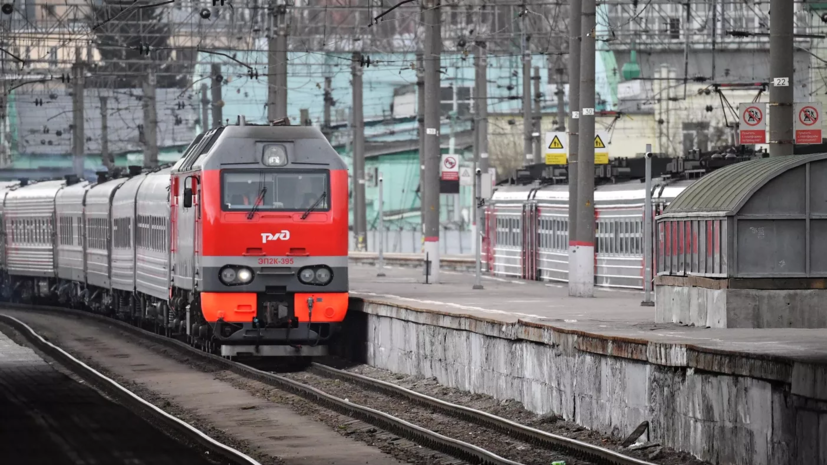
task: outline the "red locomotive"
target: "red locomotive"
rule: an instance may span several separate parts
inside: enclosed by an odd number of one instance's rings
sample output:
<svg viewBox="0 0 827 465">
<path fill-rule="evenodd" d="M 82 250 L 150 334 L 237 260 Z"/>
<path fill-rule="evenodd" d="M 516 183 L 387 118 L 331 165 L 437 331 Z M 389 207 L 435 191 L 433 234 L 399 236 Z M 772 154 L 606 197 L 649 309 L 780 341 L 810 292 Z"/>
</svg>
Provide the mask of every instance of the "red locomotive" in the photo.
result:
<svg viewBox="0 0 827 465">
<path fill-rule="evenodd" d="M 0 187 L 4 207 L 0 213 L 6 246 L 1 257 L 6 296 L 18 300 L 48 299 L 156 326 L 168 335 L 178 337 L 225 356 L 314 356 L 326 354 L 327 344 L 346 315 L 348 303 L 348 178 L 346 165 L 318 129 L 306 127 L 241 125 L 220 127 L 197 136 L 174 166 L 150 172 L 131 171 L 129 178 L 99 179 L 96 185 L 72 180 Z"/>
</svg>

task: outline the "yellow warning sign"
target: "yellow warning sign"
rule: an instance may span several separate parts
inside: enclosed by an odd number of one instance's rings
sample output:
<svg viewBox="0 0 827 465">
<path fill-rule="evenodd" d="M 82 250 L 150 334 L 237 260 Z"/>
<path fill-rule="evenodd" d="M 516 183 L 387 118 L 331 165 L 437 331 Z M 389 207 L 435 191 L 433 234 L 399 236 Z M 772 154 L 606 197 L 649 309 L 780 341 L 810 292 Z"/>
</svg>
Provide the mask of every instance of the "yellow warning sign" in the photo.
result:
<svg viewBox="0 0 827 465">
<path fill-rule="evenodd" d="M 545 164 L 550 165 L 567 165 L 567 155 L 564 153 L 555 154 L 557 153 L 547 153 L 545 156 Z"/>
<path fill-rule="evenodd" d="M 562 141 L 566 139 L 566 132 L 548 132 L 545 136 L 546 147 L 544 155 L 545 155 L 545 163 L 548 165 L 567 165 L 567 152 Z"/>
<path fill-rule="evenodd" d="M 562 143 L 557 135 L 555 135 L 552 141 L 548 147 L 550 149 L 564 149 L 564 147 Z"/>
<path fill-rule="evenodd" d="M 595 165 L 601 165 L 609 163 L 609 149 L 604 141 L 607 140 L 608 134 L 602 132 L 597 134 L 596 134 L 594 143 L 595 153 Z"/>
</svg>

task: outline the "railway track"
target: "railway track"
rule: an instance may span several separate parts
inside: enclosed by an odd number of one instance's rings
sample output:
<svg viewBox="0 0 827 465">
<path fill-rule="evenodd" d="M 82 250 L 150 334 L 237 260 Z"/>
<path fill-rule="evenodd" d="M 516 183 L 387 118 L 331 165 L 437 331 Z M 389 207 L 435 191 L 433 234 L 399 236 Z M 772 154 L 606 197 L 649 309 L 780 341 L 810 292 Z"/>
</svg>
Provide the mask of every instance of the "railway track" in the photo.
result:
<svg viewBox="0 0 827 465">
<path fill-rule="evenodd" d="M 196 349 L 183 342 L 147 331 L 122 321 L 87 312 L 53 307 L 18 305 L 3 305 L 7 308 L 68 315 L 96 320 L 114 326 L 130 335 L 167 348 L 204 363 L 294 394 L 326 408 L 363 421 L 429 448 L 472 463 L 498 465 L 523 465 L 517 457 L 509 459 L 480 446 L 442 434 L 376 408 L 358 404 L 296 379 L 294 375 L 282 375 L 261 370 Z M 378 380 L 314 363 L 309 371 L 324 377 L 332 378 L 396 398 L 400 398 L 447 416 L 495 431 L 512 439 L 564 455 L 560 460 L 571 459 L 588 463 L 622 465 L 654 465 L 647 462 L 590 444 L 538 430 L 481 411 L 447 402 Z M 57 354 L 56 359 L 71 364 L 83 363 L 66 359 L 71 356 L 44 340 L 21 322 L 3 314 L 0 306 L 0 320 L 21 331 L 31 343 L 50 355 Z"/>
<path fill-rule="evenodd" d="M 13 328 L 32 345 L 86 382 L 141 416 L 160 429 L 169 433 L 181 442 L 197 444 L 213 454 L 214 459 L 220 457 L 223 461 L 215 463 L 224 463 L 236 465 L 261 465 L 259 462 L 243 453 L 212 438 L 198 429 L 146 401 L 112 379 L 96 370 L 59 347 L 46 340 L 32 328 L 19 319 L 0 313 L 0 321 Z"/>
</svg>

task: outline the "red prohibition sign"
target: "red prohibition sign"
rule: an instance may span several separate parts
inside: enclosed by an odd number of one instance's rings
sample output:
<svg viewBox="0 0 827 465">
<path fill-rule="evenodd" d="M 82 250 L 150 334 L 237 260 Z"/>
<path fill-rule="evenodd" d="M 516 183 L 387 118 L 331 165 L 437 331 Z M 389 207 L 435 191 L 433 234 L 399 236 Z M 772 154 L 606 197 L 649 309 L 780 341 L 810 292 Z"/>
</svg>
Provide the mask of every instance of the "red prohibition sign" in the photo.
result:
<svg viewBox="0 0 827 465">
<path fill-rule="evenodd" d="M 799 119 L 801 123 L 807 126 L 811 126 L 817 123 L 819 119 L 818 111 L 814 107 L 810 106 L 806 106 L 800 110 L 799 115 Z"/>
<path fill-rule="evenodd" d="M 756 126 L 760 124 L 763 119 L 763 114 L 760 108 L 755 106 L 751 106 L 746 109 L 742 117 L 742 121 L 749 126 Z"/>
<path fill-rule="evenodd" d="M 446 168 L 451 169 L 455 167 L 456 165 L 456 159 L 452 157 L 446 157 L 444 164 Z"/>
</svg>

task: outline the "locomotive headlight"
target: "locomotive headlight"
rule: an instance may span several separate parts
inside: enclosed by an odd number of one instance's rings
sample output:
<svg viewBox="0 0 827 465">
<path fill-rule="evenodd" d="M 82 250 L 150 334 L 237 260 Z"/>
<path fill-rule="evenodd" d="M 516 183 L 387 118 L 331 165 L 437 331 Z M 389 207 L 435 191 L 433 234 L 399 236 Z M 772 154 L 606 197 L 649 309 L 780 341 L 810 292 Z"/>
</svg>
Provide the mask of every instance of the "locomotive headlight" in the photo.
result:
<svg viewBox="0 0 827 465">
<path fill-rule="evenodd" d="M 220 271 L 219 278 L 222 283 L 226 285 L 240 285 L 247 284 L 252 281 L 254 274 L 250 268 L 233 266 L 227 266 Z"/>
<path fill-rule="evenodd" d="M 253 276 L 252 270 L 245 268 L 240 268 L 237 273 L 237 281 L 242 284 L 248 283 L 252 280 Z"/>
<path fill-rule="evenodd" d="M 332 280 L 332 275 L 331 270 L 325 267 L 320 267 L 322 268 L 317 269 L 315 273 L 316 282 L 322 285 L 326 285 Z"/>
<path fill-rule="evenodd" d="M 229 285 L 234 283 L 236 279 L 237 275 L 236 271 L 232 268 L 224 268 L 219 275 L 220 279 L 225 285 Z"/>
<path fill-rule="evenodd" d="M 264 149 L 262 160 L 264 165 L 272 167 L 285 166 L 287 163 L 287 152 L 285 146 L 281 145 L 266 145 Z"/>
<path fill-rule="evenodd" d="M 316 274 L 312 268 L 305 268 L 300 271 L 299 275 L 299 279 L 302 283 L 307 284 L 312 284 L 315 278 Z"/>
</svg>

